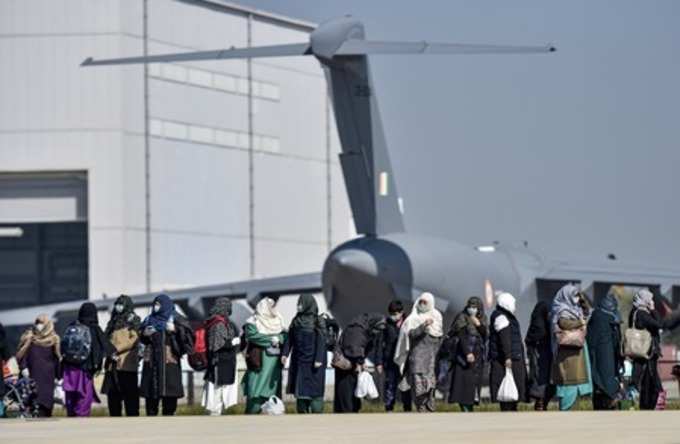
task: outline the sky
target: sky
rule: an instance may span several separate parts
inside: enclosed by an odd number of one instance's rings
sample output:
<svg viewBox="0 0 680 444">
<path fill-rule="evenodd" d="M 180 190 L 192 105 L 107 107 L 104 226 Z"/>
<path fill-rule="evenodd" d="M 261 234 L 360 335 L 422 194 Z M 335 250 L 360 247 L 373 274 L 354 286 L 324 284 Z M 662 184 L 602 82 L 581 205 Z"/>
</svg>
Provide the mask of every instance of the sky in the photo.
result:
<svg viewBox="0 0 680 444">
<path fill-rule="evenodd" d="M 403 197 L 407 230 L 481 245 L 496 240 L 512 243 L 528 240 L 531 247 L 550 257 L 601 262 L 612 252 L 625 264 L 680 269 L 680 176 L 680 25 L 680 1 L 580 1 L 519 0 L 453 1 L 353 0 L 341 1 L 297 0 L 243 0 L 239 3 L 316 22 L 350 13 L 364 22 L 368 39 L 501 44 L 555 44 L 557 53 L 542 55 L 446 56 L 373 56 L 371 66 L 399 193 Z"/>
</svg>

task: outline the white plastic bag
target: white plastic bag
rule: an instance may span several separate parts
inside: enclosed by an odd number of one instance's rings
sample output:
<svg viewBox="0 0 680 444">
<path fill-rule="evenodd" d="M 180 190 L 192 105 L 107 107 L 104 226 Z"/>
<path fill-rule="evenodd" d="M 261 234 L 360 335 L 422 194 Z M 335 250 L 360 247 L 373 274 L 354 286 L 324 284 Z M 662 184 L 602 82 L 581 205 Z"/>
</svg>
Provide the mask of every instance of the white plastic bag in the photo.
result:
<svg viewBox="0 0 680 444">
<path fill-rule="evenodd" d="M 500 385 L 497 396 L 497 402 L 516 402 L 519 400 L 519 396 L 516 384 L 515 383 L 513 374 L 511 368 L 506 368 L 506 373 Z"/>
<path fill-rule="evenodd" d="M 54 402 L 59 405 L 65 405 L 65 393 L 63 389 L 63 382 L 64 381 L 60 380 L 55 383 L 54 394 Z"/>
<path fill-rule="evenodd" d="M 377 399 L 379 395 L 377 388 L 375 385 L 373 378 L 370 373 L 366 371 L 362 371 L 358 376 L 357 386 L 355 390 L 355 397 L 362 399 L 362 398 L 367 397 L 370 399 Z"/>
<path fill-rule="evenodd" d="M 266 402 L 262 404 L 261 409 L 262 413 L 268 415 L 274 415 L 276 416 L 285 414 L 285 406 L 282 400 L 275 396 L 271 396 Z"/>
</svg>

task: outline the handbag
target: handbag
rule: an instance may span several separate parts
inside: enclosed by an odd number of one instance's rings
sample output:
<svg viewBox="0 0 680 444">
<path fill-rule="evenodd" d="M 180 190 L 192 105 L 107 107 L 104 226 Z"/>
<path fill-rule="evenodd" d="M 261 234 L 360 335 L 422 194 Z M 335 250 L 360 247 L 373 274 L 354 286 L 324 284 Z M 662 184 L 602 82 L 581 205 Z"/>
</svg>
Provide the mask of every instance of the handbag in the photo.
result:
<svg viewBox="0 0 680 444">
<path fill-rule="evenodd" d="M 636 310 L 633 316 L 633 320 L 632 327 L 625 330 L 624 337 L 624 356 L 633 359 L 648 359 L 650 350 L 652 346 L 652 336 L 650 332 L 645 329 L 639 329 L 635 328 L 638 310 Z"/>
<path fill-rule="evenodd" d="M 262 348 L 252 344 L 248 344 L 245 357 L 247 369 L 253 371 L 259 371 L 262 367 L 262 354 L 263 350 Z"/>
<path fill-rule="evenodd" d="M 580 349 L 584 347 L 586 336 L 586 326 L 584 325 L 577 329 L 569 330 L 563 330 L 558 327 L 556 331 L 556 335 L 557 341 L 559 346 L 569 348 L 573 348 Z"/>
<path fill-rule="evenodd" d="M 333 353 L 331 364 L 334 368 L 341 370 L 347 371 L 352 369 L 352 364 L 345 356 L 341 350 L 340 347 L 336 347 Z"/>
</svg>

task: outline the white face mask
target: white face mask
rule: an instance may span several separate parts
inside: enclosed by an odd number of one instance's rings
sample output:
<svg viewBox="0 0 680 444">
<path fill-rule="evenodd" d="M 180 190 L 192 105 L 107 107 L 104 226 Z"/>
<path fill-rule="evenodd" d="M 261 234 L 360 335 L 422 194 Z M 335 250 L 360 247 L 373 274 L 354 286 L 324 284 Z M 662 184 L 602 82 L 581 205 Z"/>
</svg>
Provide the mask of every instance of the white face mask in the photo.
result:
<svg viewBox="0 0 680 444">
<path fill-rule="evenodd" d="M 153 312 L 156 313 L 160 311 L 161 307 L 161 305 L 159 304 L 154 304 L 153 308 Z"/>
<path fill-rule="evenodd" d="M 114 307 L 115 312 L 119 313 L 123 312 L 124 308 L 125 307 L 121 304 L 115 304 Z"/>
<path fill-rule="evenodd" d="M 477 315 L 478 311 L 478 308 L 476 307 L 468 307 L 467 309 L 467 313 L 468 315 L 473 317 Z"/>
<path fill-rule="evenodd" d="M 400 320 L 402 315 L 400 314 L 402 313 L 397 313 L 399 314 L 391 314 L 390 317 L 392 320 L 396 322 Z"/>
<path fill-rule="evenodd" d="M 578 304 L 580 301 L 580 296 L 577 295 L 572 298 L 574 304 Z"/>
<path fill-rule="evenodd" d="M 35 326 L 36 331 L 41 332 L 42 332 L 45 327 L 45 324 L 41 323 L 36 323 Z"/>
<path fill-rule="evenodd" d="M 300 313 L 303 311 L 303 307 L 302 305 L 298 305 L 297 308 L 297 312 Z"/>
</svg>

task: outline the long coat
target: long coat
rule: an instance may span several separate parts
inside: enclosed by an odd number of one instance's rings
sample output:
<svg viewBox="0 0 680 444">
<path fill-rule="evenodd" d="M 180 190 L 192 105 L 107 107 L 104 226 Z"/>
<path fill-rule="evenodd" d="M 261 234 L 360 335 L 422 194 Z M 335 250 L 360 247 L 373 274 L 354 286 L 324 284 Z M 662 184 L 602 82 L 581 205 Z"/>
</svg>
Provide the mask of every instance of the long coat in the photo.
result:
<svg viewBox="0 0 680 444">
<path fill-rule="evenodd" d="M 148 399 L 157 399 L 165 397 L 174 398 L 180 398 L 184 396 L 182 380 L 181 357 L 191 351 L 193 346 L 193 341 L 191 329 L 188 323 L 185 319 L 178 317 L 174 319 L 175 327 L 175 332 L 169 332 L 165 331 L 157 332 L 150 336 L 141 335 L 141 342 L 145 345 L 141 384 L 140 388 L 141 396 Z"/>
<path fill-rule="evenodd" d="M 591 372 L 594 385 L 613 399 L 619 390 L 620 380 L 620 371 L 623 366 L 623 358 L 620 353 L 621 347 L 621 336 L 619 323 L 613 317 L 598 309 L 594 311 L 588 325 L 587 340 L 591 364 Z"/>
<path fill-rule="evenodd" d="M 452 358 L 454 370 L 452 375 L 453 379 L 449 396 L 449 402 L 454 403 L 459 403 L 463 405 L 470 405 L 474 404 L 480 387 L 482 382 L 481 378 L 484 365 L 484 360 L 485 344 L 488 334 L 488 329 L 486 323 L 482 322 L 480 326 L 476 327 L 470 323 L 457 334 L 457 343 Z M 472 353 L 476 360 L 472 363 L 467 362 L 467 355 Z M 458 316 L 466 316 L 463 312 Z"/>
<path fill-rule="evenodd" d="M 281 352 L 285 356 L 292 352 L 288 375 L 287 394 L 293 394 L 297 398 L 323 398 L 325 390 L 326 356 L 326 346 L 324 336 L 316 329 L 304 329 L 297 327 L 292 327 Z M 314 368 L 314 362 L 322 363 L 320 367 Z"/>
<path fill-rule="evenodd" d="M 31 344 L 19 363 L 20 368 L 29 370 L 31 378 L 36 381 L 38 395 L 37 400 L 38 404 L 49 410 L 53 409 L 54 399 L 55 380 L 58 376 L 59 368 L 59 360 L 56 354 L 53 346 L 42 346 L 35 344 Z"/>
</svg>

